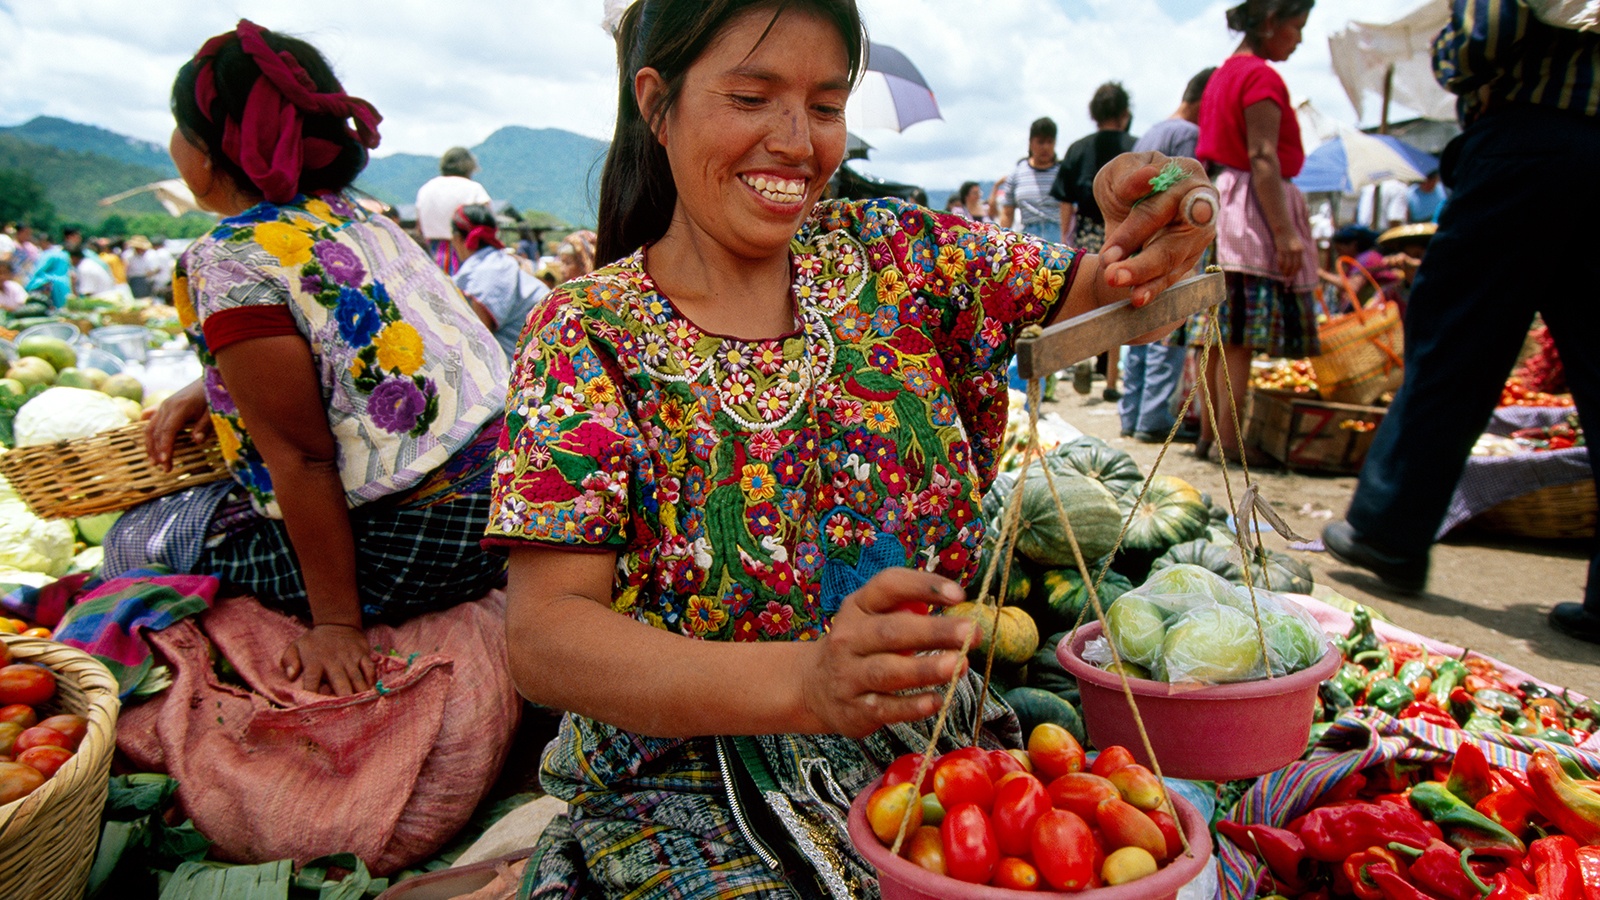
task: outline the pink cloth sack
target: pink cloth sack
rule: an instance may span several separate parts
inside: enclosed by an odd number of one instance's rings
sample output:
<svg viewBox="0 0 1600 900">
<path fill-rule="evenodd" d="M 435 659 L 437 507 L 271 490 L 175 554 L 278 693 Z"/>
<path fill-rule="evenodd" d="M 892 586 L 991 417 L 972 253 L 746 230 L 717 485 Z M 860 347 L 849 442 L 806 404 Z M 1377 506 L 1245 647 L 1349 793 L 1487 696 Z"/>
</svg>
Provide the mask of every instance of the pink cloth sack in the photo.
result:
<svg viewBox="0 0 1600 900">
<path fill-rule="evenodd" d="M 379 687 L 344 699 L 313 693 L 287 681 L 277 663 L 289 642 L 306 630 L 302 623 L 245 597 L 220 601 L 208 613 L 146 636 L 172 669 L 174 685 L 164 693 L 121 714 L 118 747 L 140 770 L 164 772 L 179 780 L 182 809 L 212 842 L 215 858 L 247 864 L 292 857 L 298 864 L 336 852 L 355 852 L 375 875 L 385 875 L 431 856 L 465 824 L 500 772 L 518 723 L 522 703 L 509 678 L 504 628 L 504 595 L 496 590 L 478 601 L 418 617 L 397 627 L 373 626 L 366 633 L 380 652 Z M 220 680 L 211 662 L 212 651 L 231 662 L 248 689 Z"/>
</svg>

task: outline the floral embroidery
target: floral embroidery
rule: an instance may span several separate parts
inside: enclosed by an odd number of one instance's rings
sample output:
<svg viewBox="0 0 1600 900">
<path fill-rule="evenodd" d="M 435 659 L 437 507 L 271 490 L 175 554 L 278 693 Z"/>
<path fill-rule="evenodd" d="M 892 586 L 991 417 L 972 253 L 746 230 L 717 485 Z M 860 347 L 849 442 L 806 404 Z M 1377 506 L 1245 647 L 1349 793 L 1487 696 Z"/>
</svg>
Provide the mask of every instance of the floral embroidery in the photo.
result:
<svg viewBox="0 0 1600 900">
<path fill-rule="evenodd" d="M 639 253 L 558 289 L 533 312 L 513 382 L 488 534 L 492 539 L 606 547 L 618 553 L 613 608 L 652 625 L 711 640 L 802 640 L 820 637 L 829 625 L 821 600 L 823 572 L 838 563 L 853 566 L 874 541 L 900 542 L 898 556 L 963 581 L 970 576 L 983 535 L 976 511 L 981 490 L 991 478 L 1005 423 L 1004 372 L 1018 328 L 1043 319 L 1066 288 L 1074 253 L 1021 235 L 885 200 L 820 204 L 790 246 L 797 330 L 773 339 L 744 341 L 705 334 L 655 290 Z"/>
</svg>

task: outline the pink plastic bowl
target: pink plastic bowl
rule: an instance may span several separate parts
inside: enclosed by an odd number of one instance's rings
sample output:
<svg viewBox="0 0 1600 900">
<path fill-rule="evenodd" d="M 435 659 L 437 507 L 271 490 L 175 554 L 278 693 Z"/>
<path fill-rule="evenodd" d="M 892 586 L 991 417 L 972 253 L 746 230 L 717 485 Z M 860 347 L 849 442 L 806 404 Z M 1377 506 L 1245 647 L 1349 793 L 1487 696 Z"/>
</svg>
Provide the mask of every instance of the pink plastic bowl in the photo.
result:
<svg viewBox="0 0 1600 900">
<path fill-rule="evenodd" d="M 1279 678 L 1197 688 L 1133 678 L 1128 681 L 1164 776 L 1217 781 L 1254 777 L 1280 768 L 1304 754 L 1313 722 L 1319 685 L 1339 668 L 1342 655 L 1333 647 L 1312 667 Z M 1082 660 L 1083 646 L 1101 634 L 1102 625 L 1097 622 L 1079 628 L 1057 646 L 1058 660 L 1079 682 L 1083 718 L 1090 738 L 1097 747 L 1124 746 L 1144 765 L 1151 766 L 1117 676 Z"/>
<path fill-rule="evenodd" d="M 1174 793 L 1171 798 L 1190 845 L 1191 855 L 1176 857 L 1154 874 L 1130 883 L 1072 893 L 1016 891 L 984 885 L 975 885 L 932 873 L 894 854 L 876 838 L 867 822 L 865 810 L 868 799 L 881 783 L 881 778 L 876 780 L 856 798 L 849 812 L 848 832 L 854 846 L 878 872 L 882 900 L 1021 900 L 1026 897 L 1071 898 L 1078 900 L 1174 900 L 1179 889 L 1198 877 L 1211 860 L 1212 848 L 1207 822 L 1191 804 Z"/>
</svg>

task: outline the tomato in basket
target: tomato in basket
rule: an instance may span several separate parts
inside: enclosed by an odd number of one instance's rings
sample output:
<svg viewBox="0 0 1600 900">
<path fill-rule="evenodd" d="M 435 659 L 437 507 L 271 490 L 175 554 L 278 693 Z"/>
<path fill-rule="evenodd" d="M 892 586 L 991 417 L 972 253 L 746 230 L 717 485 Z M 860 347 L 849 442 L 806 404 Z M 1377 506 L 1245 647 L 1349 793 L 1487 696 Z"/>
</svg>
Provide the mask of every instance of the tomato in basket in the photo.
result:
<svg viewBox="0 0 1600 900">
<path fill-rule="evenodd" d="M 16 762 L 32 767 L 47 780 L 74 755 L 73 751 L 58 746 L 48 745 L 41 745 L 26 750 L 19 755 Z"/>
<path fill-rule="evenodd" d="M 88 724 L 86 717 L 70 714 L 59 714 L 38 722 L 38 726 L 52 729 L 66 737 L 69 742 L 65 745 L 70 749 L 76 749 L 86 735 Z"/>
<path fill-rule="evenodd" d="M 21 763 L 13 762 L 0 762 L 0 806 L 26 796 L 43 784 L 46 779 L 37 769 Z"/>
<path fill-rule="evenodd" d="M 55 695 L 56 679 L 53 672 L 41 666 L 26 664 L 9 664 L 0 669 L 0 705 L 23 704 L 36 707 L 49 701 Z"/>
</svg>

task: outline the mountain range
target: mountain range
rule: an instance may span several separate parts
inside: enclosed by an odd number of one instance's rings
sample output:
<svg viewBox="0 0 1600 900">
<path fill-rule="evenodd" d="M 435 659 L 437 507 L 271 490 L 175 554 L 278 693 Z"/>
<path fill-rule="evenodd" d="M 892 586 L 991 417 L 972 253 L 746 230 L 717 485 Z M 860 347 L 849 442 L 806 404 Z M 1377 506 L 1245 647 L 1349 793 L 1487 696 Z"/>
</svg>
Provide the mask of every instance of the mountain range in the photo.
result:
<svg viewBox="0 0 1600 900">
<path fill-rule="evenodd" d="M 95 126 L 42 116 L 22 124 L 0 128 L 0 167 L 27 171 L 42 185 L 60 220 L 94 223 L 113 213 L 129 214 L 159 212 L 161 208 L 147 195 L 136 196 L 110 207 L 98 207 L 97 199 L 177 175 L 165 147 Z M 477 177 L 496 200 L 508 200 L 522 213 L 543 212 L 573 225 L 594 225 L 599 174 L 608 143 L 563 130 L 507 126 L 498 130 L 472 149 L 482 168 Z M 436 156 L 400 153 L 372 159 L 356 186 L 394 205 L 413 203 L 418 187 L 438 173 Z"/>
</svg>

